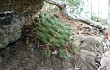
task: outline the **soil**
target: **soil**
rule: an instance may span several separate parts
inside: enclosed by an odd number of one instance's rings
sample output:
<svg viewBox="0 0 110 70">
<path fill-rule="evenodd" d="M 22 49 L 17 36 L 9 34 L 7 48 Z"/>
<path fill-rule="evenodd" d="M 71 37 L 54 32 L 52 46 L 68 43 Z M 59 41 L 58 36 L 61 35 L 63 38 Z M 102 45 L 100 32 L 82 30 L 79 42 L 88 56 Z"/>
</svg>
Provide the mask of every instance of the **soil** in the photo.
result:
<svg viewBox="0 0 110 70">
<path fill-rule="evenodd" d="M 21 38 L 15 42 L 8 45 L 7 48 L 1 49 L 0 50 L 0 70 L 66 70 L 65 67 L 69 66 L 65 64 L 68 64 L 68 62 L 63 60 L 63 62 L 60 58 L 59 59 L 57 55 L 52 55 L 51 58 L 47 59 L 44 58 L 41 54 L 41 47 L 43 46 L 39 46 L 38 43 L 33 36 L 29 36 L 33 33 L 31 33 L 32 31 L 31 26 L 24 26 L 23 32 L 21 33 L 23 33 Z M 74 67 L 74 66 L 75 65 L 71 66 Z"/>
</svg>

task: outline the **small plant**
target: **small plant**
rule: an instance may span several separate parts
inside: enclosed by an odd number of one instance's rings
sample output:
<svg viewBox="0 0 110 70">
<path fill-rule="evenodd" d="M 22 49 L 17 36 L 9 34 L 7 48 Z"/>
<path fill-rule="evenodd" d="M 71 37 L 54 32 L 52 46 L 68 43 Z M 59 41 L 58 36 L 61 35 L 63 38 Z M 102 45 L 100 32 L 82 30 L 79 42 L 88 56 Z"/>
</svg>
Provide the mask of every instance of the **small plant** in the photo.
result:
<svg viewBox="0 0 110 70">
<path fill-rule="evenodd" d="M 42 50 L 42 54 L 44 58 L 50 58 L 51 54 L 51 50 L 49 49 L 45 49 L 47 50 Z"/>
<path fill-rule="evenodd" d="M 60 58 L 63 59 L 67 59 L 67 54 L 66 49 L 59 49 L 59 53 L 58 53 Z"/>
<path fill-rule="evenodd" d="M 71 49 L 73 54 L 77 53 L 77 48 L 76 47 L 72 47 Z"/>
</svg>

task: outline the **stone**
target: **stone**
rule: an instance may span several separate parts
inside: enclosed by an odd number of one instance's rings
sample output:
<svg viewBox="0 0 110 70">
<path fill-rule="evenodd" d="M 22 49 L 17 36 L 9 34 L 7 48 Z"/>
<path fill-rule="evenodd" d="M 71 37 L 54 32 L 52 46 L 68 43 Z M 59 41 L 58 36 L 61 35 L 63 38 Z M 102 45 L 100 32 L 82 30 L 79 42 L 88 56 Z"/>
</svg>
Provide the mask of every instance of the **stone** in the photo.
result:
<svg viewBox="0 0 110 70">
<path fill-rule="evenodd" d="M 81 41 L 80 48 L 83 49 L 90 51 L 93 51 L 98 50 L 94 47 L 97 46 L 98 48 L 99 44 L 98 41 L 97 41 L 93 38 L 85 38 L 85 39 Z"/>
<path fill-rule="evenodd" d="M 42 0 L 18 0 L 20 1 L 12 0 L 1 0 L 0 5 L 0 48 L 4 48 L 10 43 L 14 42 L 20 38 L 21 37 L 22 29 L 23 25 L 32 21 L 33 20 L 29 21 L 29 20 L 33 18 L 33 16 L 39 12 L 40 10 L 41 9 L 42 9 L 44 1 Z"/>
<path fill-rule="evenodd" d="M 101 57 L 100 64 L 101 64 L 98 69 L 99 70 L 110 70 L 110 51 L 106 51 Z"/>
<path fill-rule="evenodd" d="M 94 60 L 96 56 L 93 52 L 90 52 L 86 50 L 81 50 L 80 53 L 81 60 L 80 64 L 81 62 L 80 68 L 81 66 L 81 70 L 97 70 L 98 69 L 96 65 Z"/>
<path fill-rule="evenodd" d="M 14 42 L 15 41 L 21 37 L 22 28 L 25 22 L 25 17 L 19 17 L 15 15 L 13 15 L 13 17 L 12 22 L 8 23 L 9 22 L 5 22 L 5 20 L 3 21 L 1 19 L 0 26 L 0 48 L 4 48 L 5 47 L 10 43 Z M 7 24 L 2 24 L 2 22 L 4 22 Z"/>
<path fill-rule="evenodd" d="M 37 70 L 54 70 L 52 68 L 40 67 L 39 66 Z"/>
</svg>

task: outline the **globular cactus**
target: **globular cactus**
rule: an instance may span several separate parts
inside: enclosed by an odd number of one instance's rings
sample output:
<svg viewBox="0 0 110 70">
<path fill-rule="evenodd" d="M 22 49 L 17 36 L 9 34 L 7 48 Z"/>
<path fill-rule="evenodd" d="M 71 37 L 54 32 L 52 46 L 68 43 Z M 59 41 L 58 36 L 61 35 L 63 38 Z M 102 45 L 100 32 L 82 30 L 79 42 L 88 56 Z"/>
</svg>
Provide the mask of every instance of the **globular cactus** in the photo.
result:
<svg viewBox="0 0 110 70">
<path fill-rule="evenodd" d="M 71 32 L 72 34 L 71 29 L 71 27 L 66 23 L 65 23 L 59 19 L 54 16 L 50 15 L 46 13 L 42 14 L 39 15 L 39 16 L 35 18 L 33 24 L 35 26 L 37 33 L 36 31 L 36 35 L 37 39 L 38 39 L 46 46 L 51 47 L 51 46 L 55 47 L 59 49 L 59 48 L 63 48 L 66 47 L 66 44 L 70 39 L 71 34 L 72 36 Z"/>
</svg>

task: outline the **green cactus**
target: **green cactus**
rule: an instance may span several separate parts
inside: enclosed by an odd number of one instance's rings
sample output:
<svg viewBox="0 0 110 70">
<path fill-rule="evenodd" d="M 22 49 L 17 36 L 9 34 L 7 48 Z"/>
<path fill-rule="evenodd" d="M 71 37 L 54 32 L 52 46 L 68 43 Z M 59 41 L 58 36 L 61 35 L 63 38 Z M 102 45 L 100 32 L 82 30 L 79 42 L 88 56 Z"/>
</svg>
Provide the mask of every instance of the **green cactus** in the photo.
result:
<svg viewBox="0 0 110 70">
<path fill-rule="evenodd" d="M 65 48 L 66 47 L 66 43 L 71 39 L 69 39 L 72 33 L 71 32 L 71 27 L 70 26 L 59 19 L 51 15 L 44 13 L 45 14 L 40 14 L 38 18 L 37 16 L 34 20 L 33 26 L 35 26 L 37 32 L 36 33 L 36 38 L 40 40 L 45 46 L 50 46 L 48 47 L 54 46 L 56 48 L 60 49 L 61 48 Z M 64 54 L 64 56 L 65 59 L 65 52 L 63 55 L 60 55 L 62 58 L 63 56 Z"/>
</svg>

